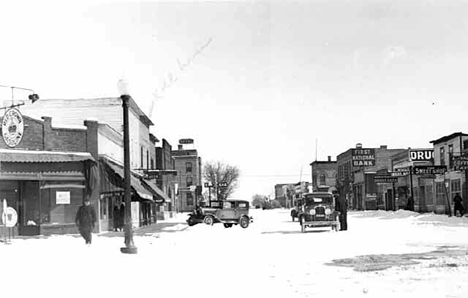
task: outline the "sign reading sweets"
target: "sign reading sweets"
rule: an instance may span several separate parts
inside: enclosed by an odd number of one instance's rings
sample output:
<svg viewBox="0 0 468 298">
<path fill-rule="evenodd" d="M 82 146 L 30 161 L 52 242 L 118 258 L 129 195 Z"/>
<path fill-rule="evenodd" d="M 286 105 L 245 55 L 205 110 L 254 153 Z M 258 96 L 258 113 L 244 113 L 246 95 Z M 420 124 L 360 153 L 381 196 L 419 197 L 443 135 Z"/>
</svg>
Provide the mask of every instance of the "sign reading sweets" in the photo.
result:
<svg viewBox="0 0 468 298">
<path fill-rule="evenodd" d="M 16 147 L 21 141 L 23 136 L 24 128 L 24 124 L 22 116 L 19 110 L 13 108 L 9 108 L 11 109 L 6 110 L 2 122 L 2 133 L 3 139 L 6 145 L 10 147 Z"/>
<path fill-rule="evenodd" d="M 420 175 L 424 175 L 429 174 L 427 175 L 443 174 L 447 171 L 447 167 L 445 166 L 414 166 L 413 169 L 413 174 Z"/>
<path fill-rule="evenodd" d="M 372 149 L 366 149 L 361 148 L 357 149 L 352 149 L 352 162 L 354 167 L 371 166 L 375 166 L 375 149 L 371 148 Z"/>
</svg>

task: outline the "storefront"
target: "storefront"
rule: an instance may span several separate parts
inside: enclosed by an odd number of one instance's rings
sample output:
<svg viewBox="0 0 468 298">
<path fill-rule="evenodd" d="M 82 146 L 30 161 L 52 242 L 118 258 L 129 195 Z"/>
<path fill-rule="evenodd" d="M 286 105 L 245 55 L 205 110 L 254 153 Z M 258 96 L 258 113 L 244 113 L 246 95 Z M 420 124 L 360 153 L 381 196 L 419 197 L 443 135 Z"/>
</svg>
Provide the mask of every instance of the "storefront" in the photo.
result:
<svg viewBox="0 0 468 298">
<path fill-rule="evenodd" d="M 84 198 L 88 192 L 91 180 L 96 177 L 89 177 L 89 168 L 95 165 L 94 159 L 89 153 L 48 151 L 37 151 L 6 149 L 0 149 L 0 201 L 6 200 L 8 206 L 14 208 L 18 214 L 18 223 L 15 229 L 15 234 L 22 235 L 40 235 L 72 233 L 76 233 L 75 217 L 78 207 L 82 205 Z"/>
</svg>

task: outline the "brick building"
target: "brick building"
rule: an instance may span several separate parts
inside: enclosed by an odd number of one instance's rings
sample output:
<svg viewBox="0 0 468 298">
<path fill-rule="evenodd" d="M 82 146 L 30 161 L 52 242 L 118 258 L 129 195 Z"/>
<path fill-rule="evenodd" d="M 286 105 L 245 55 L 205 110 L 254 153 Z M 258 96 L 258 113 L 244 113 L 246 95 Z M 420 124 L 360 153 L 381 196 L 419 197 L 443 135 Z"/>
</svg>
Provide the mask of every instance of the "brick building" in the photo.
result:
<svg viewBox="0 0 468 298">
<path fill-rule="evenodd" d="M 199 157 L 196 149 L 184 149 L 182 144 L 178 144 L 178 149 L 172 151 L 172 156 L 174 159 L 175 170 L 177 171 L 178 199 L 176 206 L 177 211 L 182 212 L 187 212 L 191 211 L 195 208 L 198 199 L 196 196 L 196 187 L 202 187 L 202 164 L 201 157 Z"/>
<path fill-rule="evenodd" d="M 53 127 L 51 117 L 44 117 L 40 120 L 22 115 L 15 109 L 16 124 L 5 116 L 1 118 L 2 126 L 2 138 L 0 138 L 0 200 L 16 210 L 18 215 L 18 222 L 14 229 L 15 234 L 24 235 L 45 235 L 59 233 L 76 233 L 75 217 L 78 207 L 82 205 L 84 198 L 89 197 L 95 204 L 99 196 L 99 180 L 97 168 L 97 121 L 84 121 L 84 125 L 75 128 Z"/>
<path fill-rule="evenodd" d="M 175 160 L 172 154 L 172 147 L 169 142 L 163 138 L 161 147 L 156 147 L 156 169 L 158 170 L 158 174 L 156 179 L 158 187 L 167 195 L 170 200 L 167 204 L 166 208 L 163 212 L 171 212 L 175 211 L 175 198 L 175 185 L 177 182 L 177 172 L 175 168 Z M 162 219 L 165 215 L 163 213 Z"/>
<path fill-rule="evenodd" d="M 312 182 L 312 191 L 328 191 L 332 192 L 336 191 L 336 186 L 337 174 L 338 170 L 337 161 L 332 161 L 329 155 L 327 161 L 315 161 L 310 164 L 311 168 Z"/>
<path fill-rule="evenodd" d="M 33 106 L 24 106 L 24 111 L 30 115 L 39 116 L 51 114 L 58 125 L 79 126 L 87 119 L 95 119 L 99 124 L 97 128 L 97 141 L 94 145 L 98 155 L 100 179 L 100 194 L 96 204 L 100 216 L 99 225 L 99 230 L 109 230 L 113 228 L 114 208 L 122 208 L 123 198 L 123 116 L 122 101 L 119 96 L 109 98 L 79 99 L 47 99 L 38 101 Z M 164 192 L 157 187 L 155 179 L 145 179 L 147 171 L 155 168 L 156 151 L 155 149 L 158 139 L 150 133 L 150 127 L 154 124 L 130 97 L 129 104 L 130 160 L 132 195 L 132 214 L 133 226 L 139 226 L 153 223 L 156 219 L 156 212 L 170 200 Z"/>
</svg>

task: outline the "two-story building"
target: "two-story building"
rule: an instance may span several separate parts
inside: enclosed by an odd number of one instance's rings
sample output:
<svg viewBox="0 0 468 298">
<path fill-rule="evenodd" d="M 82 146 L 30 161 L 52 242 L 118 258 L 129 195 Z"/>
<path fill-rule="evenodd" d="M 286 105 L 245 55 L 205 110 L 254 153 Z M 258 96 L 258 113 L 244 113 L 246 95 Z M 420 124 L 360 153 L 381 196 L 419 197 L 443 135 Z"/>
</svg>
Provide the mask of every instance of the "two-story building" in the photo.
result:
<svg viewBox="0 0 468 298">
<path fill-rule="evenodd" d="M 315 161 L 310 164 L 311 168 L 312 180 L 312 191 L 326 191 L 333 192 L 337 191 L 336 185 L 338 168 L 337 161 L 332 161 L 329 155 L 327 161 Z"/>
<path fill-rule="evenodd" d="M 170 201 L 164 206 L 160 206 L 164 208 L 164 209 L 159 210 L 158 214 L 161 219 L 166 218 L 168 211 L 170 216 L 175 210 L 176 199 L 175 192 L 175 185 L 177 182 L 177 172 L 175 168 L 175 160 L 172 154 L 172 147 L 169 142 L 163 138 L 161 147 L 156 147 L 156 169 L 158 174 L 156 176 L 156 182 L 159 188 L 169 197 Z"/>
<path fill-rule="evenodd" d="M 99 173 L 106 176 L 100 178 L 100 194 L 94 203 L 99 211 L 99 230 L 109 230 L 113 228 L 114 208 L 132 208 L 133 226 L 139 226 L 155 222 L 156 217 L 154 213 L 156 201 L 171 201 L 157 186 L 155 180 L 147 179 L 144 171 L 155 167 L 155 149 L 157 138 L 150 134 L 150 127 L 154 124 L 139 107 L 132 97 L 129 101 L 130 165 L 132 173 L 131 177 L 132 193 L 132 206 L 123 206 L 123 125 L 123 116 L 122 101 L 120 97 L 112 97 L 108 98 L 82 99 L 42 99 L 31 106 L 24 106 L 25 113 L 36 116 L 53 115 L 55 121 L 58 125 L 79 126 L 85 119 L 93 119 L 99 122 L 96 133 L 97 142 L 93 145 L 98 155 Z"/>
<path fill-rule="evenodd" d="M 434 164 L 437 166 L 446 166 L 448 171 L 443 174 L 439 174 L 434 177 L 435 193 L 432 211 L 439 213 L 446 213 L 449 205 L 453 207 L 453 198 L 456 194 L 460 194 L 463 199 L 465 210 L 468 205 L 467 176 L 467 170 L 466 166 L 463 167 L 457 166 L 457 162 L 463 157 L 466 158 L 468 151 L 468 134 L 457 132 L 451 134 L 429 142 L 432 143 L 434 148 Z"/>
</svg>

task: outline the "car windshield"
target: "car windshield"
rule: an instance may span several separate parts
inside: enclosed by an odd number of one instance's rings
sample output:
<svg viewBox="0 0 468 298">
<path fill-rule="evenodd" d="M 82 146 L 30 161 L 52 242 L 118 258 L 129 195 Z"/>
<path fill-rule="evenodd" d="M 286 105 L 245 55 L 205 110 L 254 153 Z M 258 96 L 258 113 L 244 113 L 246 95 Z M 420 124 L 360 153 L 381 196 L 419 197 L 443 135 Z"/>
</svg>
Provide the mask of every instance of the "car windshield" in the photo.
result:
<svg viewBox="0 0 468 298">
<path fill-rule="evenodd" d="M 310 205 L 319 204 L 332 204 L 333 202 L 333 198 L 331 194 L 321 194 L 317 193 L 317 194 L 312 193 L 310 194 L 305 195 L 305 205 L 310 206 Z"/>
</svg>

